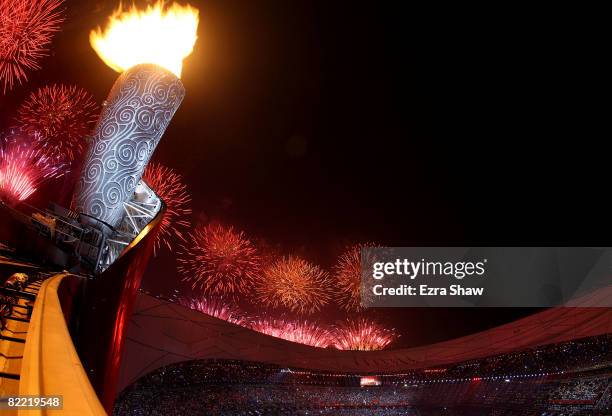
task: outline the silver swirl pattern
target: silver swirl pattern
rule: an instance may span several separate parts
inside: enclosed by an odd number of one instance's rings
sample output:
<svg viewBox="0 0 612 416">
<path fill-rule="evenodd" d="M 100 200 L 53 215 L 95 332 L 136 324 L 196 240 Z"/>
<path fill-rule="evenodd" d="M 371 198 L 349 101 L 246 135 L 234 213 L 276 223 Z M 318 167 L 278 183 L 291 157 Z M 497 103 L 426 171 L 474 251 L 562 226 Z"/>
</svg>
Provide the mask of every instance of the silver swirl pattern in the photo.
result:
<svg viewBox="0 0 612 416">
<path fill-rule="evenodd" d="M 144 64 L 132 67 L 120 75 L 110 92 L 95 130 L 73 198 L 72 206 L 75 211 L 96 217 L 114 227 L 118 226 L 124 216 L 123 204 L 130 199 L 155 149 L 175 112 L 184 98 L 185 90 L 180 80 L 172 73 L 156 65 Z"/>
</svg>

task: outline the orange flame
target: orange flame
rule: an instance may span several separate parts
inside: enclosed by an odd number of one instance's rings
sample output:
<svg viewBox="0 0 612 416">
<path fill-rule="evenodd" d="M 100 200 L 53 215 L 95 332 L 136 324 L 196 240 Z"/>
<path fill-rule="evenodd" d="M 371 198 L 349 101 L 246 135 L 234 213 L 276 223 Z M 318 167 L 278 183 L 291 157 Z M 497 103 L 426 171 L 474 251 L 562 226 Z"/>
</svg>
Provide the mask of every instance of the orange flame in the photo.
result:
<svg viewBox="0 0 612 416">
<path fill-rule="evenodd" d="M 182 6 L 174 2 L 167 8 L 163 0 L 159 0 L 154 5 L 150 5 L 144 10 L 140 10 L 133 6 L 128 10 L 123 10 L 121 5 L 109 18 L 106 28 L 103 30 L 99 27 L 90 33 L 90 44 L 105 63 L 116 71 L 121 72 L 137 64 L 148 63 L 156 64 L 167 69 L 180 78 L 183 59 L 192 53 L 197 36 L 197 29 L 199 21 L 199 13 L 197 9 L 189 5 Z"/>
</svg>

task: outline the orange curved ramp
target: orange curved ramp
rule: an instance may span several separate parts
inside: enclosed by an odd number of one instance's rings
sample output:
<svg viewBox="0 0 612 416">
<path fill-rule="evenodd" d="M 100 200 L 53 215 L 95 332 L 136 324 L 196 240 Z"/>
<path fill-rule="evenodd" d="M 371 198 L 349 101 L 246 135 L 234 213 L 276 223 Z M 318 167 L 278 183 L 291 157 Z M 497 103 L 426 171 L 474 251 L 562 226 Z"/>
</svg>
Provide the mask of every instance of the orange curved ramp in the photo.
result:
<svg viewBox="0 0 612 416">
<path fill-rule="evenodd" d="M 101 416 L 106 414 L 96 394 L 91 385 L 74 346 L 65 321 L 58 295 L 58 288 L 67 274 L 58 274 L 43 282 L 35 303 L 28 330 L 23 358 L 19 391 L 19 396 L 63 396 L 63 406 L 62 415 Z M 26 416 L 37 416 L 58 414 L 57 410 L 20 410 L 18 414 Z"/>
</svg>

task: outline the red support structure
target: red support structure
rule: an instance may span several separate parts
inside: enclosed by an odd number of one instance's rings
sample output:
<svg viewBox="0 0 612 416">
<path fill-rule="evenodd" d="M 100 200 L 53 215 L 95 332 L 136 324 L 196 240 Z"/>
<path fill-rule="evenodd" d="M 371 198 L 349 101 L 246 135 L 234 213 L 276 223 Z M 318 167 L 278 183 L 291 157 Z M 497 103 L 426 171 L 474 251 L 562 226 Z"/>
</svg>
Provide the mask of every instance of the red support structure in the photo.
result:
<svg viewBox="0 0 612 416">
<path fill-rule="evenodd" d="M 76 337 L 77 350 L 94 388 L 107 413 L 111 414 L 116 394 L 119 372 L 127 328 L 140 284 L 154 246 L 155 238 L 166 207 L 162 207 L 155 219 L 143 230 L 108 269 L 94 279 L 87 282 Z"/>
</svg>

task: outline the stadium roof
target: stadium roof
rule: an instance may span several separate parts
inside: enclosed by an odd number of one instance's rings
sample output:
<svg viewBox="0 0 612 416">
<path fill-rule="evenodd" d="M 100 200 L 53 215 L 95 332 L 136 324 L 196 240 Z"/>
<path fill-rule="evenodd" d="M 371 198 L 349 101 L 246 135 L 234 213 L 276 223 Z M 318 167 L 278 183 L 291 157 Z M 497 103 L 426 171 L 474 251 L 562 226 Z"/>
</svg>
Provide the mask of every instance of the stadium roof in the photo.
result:
<svg viewBox="0 0 612 416">
<path fill-rule="evenodd" d="M 141 293 L 138 297 L 128 331 L 118 388 L 119 392 L 139 378 L 156 369 L 177 362 L 200 359 L 226 359 L 264 362 L 288 367 L 351 373 L 399 373 L 410 370 L 454 363 L 597 335 L 612 333 L 612 308 L 583 307 L 591 304 L 592 298 L 583 299 L 576 303 L 576 307 L 553 308 L 502 326 L 452 340 L 409 349 L 374 351 L 345 351 L 317 348 L 294 343 L 256 332 L 172 303 Z M 597 296 L 612 296 L 612 287 L 597 293 Z"/>
</svg>

